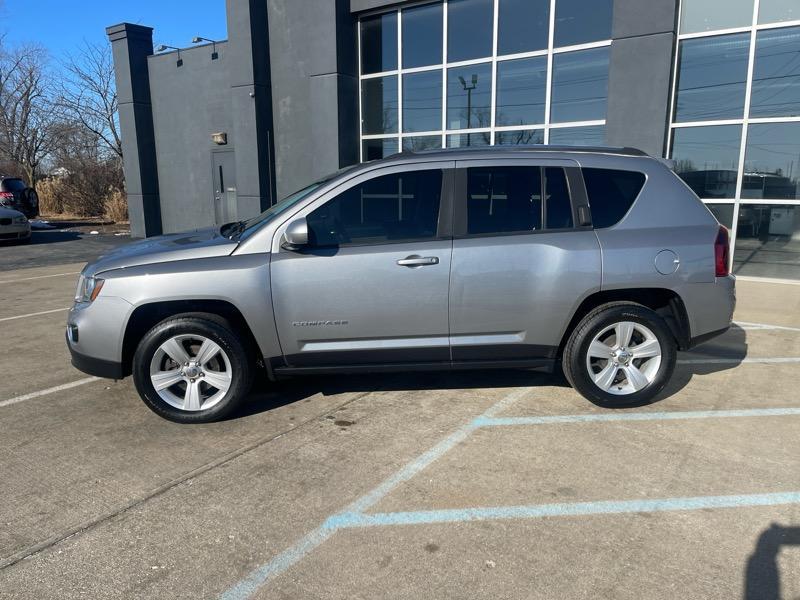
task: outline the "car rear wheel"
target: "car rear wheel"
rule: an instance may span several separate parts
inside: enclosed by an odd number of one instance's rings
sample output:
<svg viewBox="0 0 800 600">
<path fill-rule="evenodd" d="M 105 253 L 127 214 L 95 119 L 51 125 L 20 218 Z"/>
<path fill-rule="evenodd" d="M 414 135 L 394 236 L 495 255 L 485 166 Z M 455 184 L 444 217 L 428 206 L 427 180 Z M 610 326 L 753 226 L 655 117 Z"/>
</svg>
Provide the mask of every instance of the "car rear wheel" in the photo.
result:
<svg viewBox="0 0 800 600">
<path fill-rule="evenodd" d="M 674 370 L 677 350 L 675 339 L 666 323 L 655 311 L 634 303 L 617 302 L 604 305 L 587 314 L 573 331 L 565 347 L 563 358 L 564 374 L 574 388 L 593 403 L 606 407 L 626 407 L 646 404 L 652 401 L 668 382 Z"/>
<path fill-rule="evenodd" d="M 134 356 L 133 375 L 137 390 L 147 406 L 164 418 L 181 423 L 201 423 L 219 420 L 228 416 L 239 406 L 250 388 L 252 380 L 251 362 L 244 347 L 226 321 L 192 316 L 181 316 L 161 322 L 150 330 L 141 341 Z"/>
</svg>

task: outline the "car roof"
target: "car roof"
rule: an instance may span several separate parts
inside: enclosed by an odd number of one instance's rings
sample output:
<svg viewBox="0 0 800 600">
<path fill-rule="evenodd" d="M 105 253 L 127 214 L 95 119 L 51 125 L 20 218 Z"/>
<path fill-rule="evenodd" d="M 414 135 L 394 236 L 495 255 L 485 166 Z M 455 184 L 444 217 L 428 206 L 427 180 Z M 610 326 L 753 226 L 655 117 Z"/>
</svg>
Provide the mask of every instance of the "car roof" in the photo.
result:
<svg viewBox="0 0 800 600">
<path fill-rule="evenodd" d="M 462 154 L 472 159 L 485 157 L 489 158 L 511 154 L 524 154 L 561 153 L 602 154 L 622 156 L 646 157 L 650 155 L 638 149 L 630 147 L 580 146 L 553 145 L 507 145 L 501 146 L 438 149 L 415 151 L 404 151 L 393 155 L 386 158 L 419 156 L 427 158 L 440 156 L 447 159 L 453 159 Z"/>
</svg>

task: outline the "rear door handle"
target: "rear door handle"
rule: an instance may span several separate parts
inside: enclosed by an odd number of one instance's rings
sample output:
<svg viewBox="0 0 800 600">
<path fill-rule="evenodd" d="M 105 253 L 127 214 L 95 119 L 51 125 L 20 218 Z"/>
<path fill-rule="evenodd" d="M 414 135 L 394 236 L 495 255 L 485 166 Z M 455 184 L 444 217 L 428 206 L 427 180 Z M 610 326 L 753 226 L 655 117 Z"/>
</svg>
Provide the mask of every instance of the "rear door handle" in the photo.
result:
<svg viewBox="0 0 800 600">
<path fill-rule="evenodd" d="M 416 255 L 412 255 L 405 258 L 396 261 L 399 266 L 414 267 L 424 266 L 429 265 L 435 265 L 439 263 L 438 257 L 423 257 Z"/>
</svg>

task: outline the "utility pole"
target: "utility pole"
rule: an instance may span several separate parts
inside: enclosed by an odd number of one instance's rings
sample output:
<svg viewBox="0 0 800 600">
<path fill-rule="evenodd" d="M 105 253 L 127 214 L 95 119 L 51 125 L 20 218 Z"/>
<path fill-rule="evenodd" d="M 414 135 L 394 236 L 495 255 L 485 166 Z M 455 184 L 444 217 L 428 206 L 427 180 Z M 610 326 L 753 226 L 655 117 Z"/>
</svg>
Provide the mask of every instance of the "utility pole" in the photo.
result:
<svg viewBox="0 0 800 600">
<path fill-rule="evenodd" d="M 463 88 L 467 93 L 467 129 L 471 129 L 471 99 L 472 91 L 477 87 L 478 77 L 476 73 L 471 76 L 471 85 L 468 85 L 463 76 L 459 76 L 459 80 Z M 467 133 L 467 146 L 470 146 L 471 138 L 471 134 Z"/>
</svg>

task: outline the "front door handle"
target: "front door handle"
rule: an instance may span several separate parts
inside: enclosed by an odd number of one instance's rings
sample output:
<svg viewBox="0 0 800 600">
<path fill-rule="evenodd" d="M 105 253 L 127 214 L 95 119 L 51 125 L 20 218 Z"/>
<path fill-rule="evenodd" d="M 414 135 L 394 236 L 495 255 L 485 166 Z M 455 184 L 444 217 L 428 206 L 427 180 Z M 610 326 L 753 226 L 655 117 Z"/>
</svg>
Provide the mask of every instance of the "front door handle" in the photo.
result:
<svg viewBox="0 0 800 600">
<path fill-rule="evenodd" d="M 423 257 L 416 255 L 412 255 L 405 258 L 396 261 L 399 266 L 414 267 L 424 266 L 429 265 L 435 265 L 439 263 L 438 257 Z"/>
</svg>

